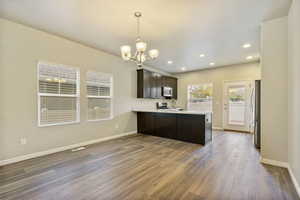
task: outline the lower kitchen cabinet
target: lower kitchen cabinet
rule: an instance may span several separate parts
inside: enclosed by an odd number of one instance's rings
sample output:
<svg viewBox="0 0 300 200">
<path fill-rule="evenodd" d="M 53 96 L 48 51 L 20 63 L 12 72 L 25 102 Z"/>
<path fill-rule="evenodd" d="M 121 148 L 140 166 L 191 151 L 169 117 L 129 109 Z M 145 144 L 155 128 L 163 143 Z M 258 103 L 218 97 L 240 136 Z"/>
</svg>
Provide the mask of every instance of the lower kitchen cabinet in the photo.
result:
<svg viewBox="0 0 300 200">
<path fill-rule="evenodd" d="M 154 117 L 155 124 L 154 122 L 154 128 L 156 133 L 154 134 L 157 136 L 174 139 L 177 139 L 177 125 L 176 127 L 177 122 L 177 118 L 176 114 L 169 114 L 153 113 L 155 114 L 151 116 Z"/>
<path fill-rule="evenodd" d="M 139 133 L 179 140 L 187 142 L 195 143 L 204 145 L 208 142 L 212 140 L 212 131 L 211 114 L 196 115 L 184 114 L 163 113 L 147 112 L 138 112 L 138 131 Z"/>
<path fill-rule="evenodd" d="M 181 140 L 188 142 L 192 142 L 200 144 L 203 142 L 201 141 L 205 141 L 205 115 L 181 115 L 177 125 L 178 127 L 178 137 L 182 139 Z"/>
<path fill-rule="evenodd" d="M 147 135 L 152 135 L 156 136 L 156 133 L 154 123 L 154 113 L 147 113 L 147 114 L 139 112 L 140 113 L 137 113 L 138 131 L 140 133 L 149 134 Z"/>
</svg>

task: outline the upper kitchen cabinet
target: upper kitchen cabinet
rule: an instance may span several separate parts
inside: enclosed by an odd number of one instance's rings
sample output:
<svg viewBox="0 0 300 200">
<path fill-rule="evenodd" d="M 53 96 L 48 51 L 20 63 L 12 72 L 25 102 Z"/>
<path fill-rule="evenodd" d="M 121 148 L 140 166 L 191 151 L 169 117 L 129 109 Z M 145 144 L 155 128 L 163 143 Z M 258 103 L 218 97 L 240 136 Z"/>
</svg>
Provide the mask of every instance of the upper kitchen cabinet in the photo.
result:
<svg viewBox="0 0 300 200">
<path fill-rule="evenodd" d="M 162 79 L 162 87 L 168 87 L 172 88 L 172 99 L 177 99 L 177 78 L 167 76 L 163 76 Z"/>
<path fill-rule="evenodd" d="M 151 76 L 152 78 L 152 72 L 145 70 L 137 70 L 137 98 L 152 98 L 151 93 L 151 87 L 153 86 L 153 82 Z"/>
<path fill-rule="evenodd" d="M 177 99 L 177 79 L 173 77 L 165 76 L 156 72 L 149 71 L 149 70 L 142 69 L 138 69 L 137 72 L 137 98 L 143 98 L 160 99 L 164 98 L 173 99 Z M 163 94 L 163 87 L 167 87 L 172 88 L 172 96 L 170 97 L 164 97 Z"/>
</svg>

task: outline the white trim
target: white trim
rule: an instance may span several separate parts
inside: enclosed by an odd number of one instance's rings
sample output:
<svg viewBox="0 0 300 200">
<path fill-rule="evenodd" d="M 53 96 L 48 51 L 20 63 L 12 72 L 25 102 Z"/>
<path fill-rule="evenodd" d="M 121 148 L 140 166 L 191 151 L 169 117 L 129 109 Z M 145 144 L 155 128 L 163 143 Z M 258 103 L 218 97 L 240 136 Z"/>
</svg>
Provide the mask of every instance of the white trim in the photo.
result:
<svg viewBox="0 0 300 200">
<path fill-rule="evenodd" d="M 71 149 L 89 145 L 97 143 L 118 138 L 125 136 L 136 134 L 137 134 L 137 131 L 132 131 L 130 132 L 124 133 L 117 135 L 106 137 L 88 141 L 83 142 L 66 146 L 56 148 L 30 154 L 20 156 L 4 160 L 0 160 L 0 166 L 2 166 L 18 162 L 30 159 L 47 155 Z"/>
<path fill-rule="evenodd" d="M 37 121 L 38 119 L 37 126 L 40 127 L 47 127 L 51 126 L 64 125 L 80 123 L 80 68 L 66 65 L 61 64 L 57 64 L 45 61 L 43 61 L 39 60 L 37 63 L 37 99 L 38 107 L 37 112 L 38 110 L 37 117 Z M 61 67 L 72 68 L 76 70 L 76 94 L 74 95 L 58 94 L 44 93 L 40 93 L 39 83 L 40 79 L 40 65 L 51 65 Z M 41 112 L 40 114 L 41 108 L 41 97 L 45 97 L 43 96 L 50 96 L 65 97 L 69 97 L 76 98 L 76 120 L 71 122 L 62 122 L 50 124 L 41 124 Z M 0 167 L 1 165 L 1 160 L 0 162 Z"/>
<path fill-rule="evenodd" d="M 221 127 L 212 127 L 213 130 L 218 130 L 222 131 L 225 130 Z"/>
<path fill-rule="evenodd" d="M 214 86 L 213 82 L 202 82 L 204 83 L 195 84 L 191 84 L 187 86 L 187 109 L 189 109 L 190 105 L 195 104 L 200 104 L 198 103 L 190 103 L 190 95 L 189 88 L 192 86 L 200 86 L 207 85 L 211 85 L 212 89 L 212 95 L 210 100 L 211 102 L 212 107 L 211 108 L 212 110 L 210 111 L 213 111 L 214 104 L 214 100 L 213 96 L 214 92 Z"/>
<path fill-rule="evenodd" d="M 113 119 L 112 115 L 111 117 L 99 119 L 89 120 L 86 121 L 90 122 L 94 122 L 105 121 L 112 120 Z"/>
<path fill-rule="evenodd" d="M 43 96 L 58 97 L 71 97 L 75 98 L 76 97 L 81 97 L 77 94 L 73 95 L 63 94 L 59 94 L 45 93 L 38 93 L 39 96 Z"/>
<path fill-rule="evenodd" d="M 40 128 L 44 127 L 57 126 L 64 125 L 79 124 L 80 122 L 80 120 L 76 120 L 78 121 L 63 122 L 59 123 L 45 124 L 41 125 L 40 123 L 38 127 Z"/>
<path fill-rule="evenodd" d="M 106 99 L 110 99 L 110 116 L 106 118 L 90 119 L 89 120 L 88 114 L 89 110 L 88 108 L 86 114 L 87 116 L 87 122 L 95 122 L 111 120 L 114 118 L 114 78 L 112 73 L 106 73 L 94 71 L 87 71 L 86 74 L 86 79 L 89 72 L 90 73 L 96 73 L 100 75 L 104 75 L 109 76 L 111 81 L 110 84 L 106 84 L 110 86 L 110 96 L 100 96 L 86 95 L 87 101 L 89 98 Z M 86 87 L 89 85 L 87 84 L 91 81 L 86 81 Z M 88 100 L 87 103 L 88 104 Z M 88 105 L 86 106 L 88 107 Z"/>
<path fill-rule="evenodd" d="M 263 158 L 261 156 L 260 161 L 261 163 L 270 165 L 280 167 L 286 168 L 288 171 L 290 175 L 292 181 L 296 190 L 296 193 L 297 191 L 299 198 L 300 196 L 300 186 L 292 170 L 292 168 L 291 168 L 289 163 L 287 162 L 283 162 L 269 159 Z"/>
<path fill-rule="evenodd" d="M 290 164 L 288 167 L 288 171 L 291 177 L 293 183 L 297 192 L 299 197 L 300 197 L 300 186 L 293 172 L 291 166 L 290 168 Z"/>
<path fill-rule="evenodd" d="M 279 161 L 263 158 L 261 156 L 260 161 L 261 163 L 269 165 L 281 167 L 286 168 L 290 167 L 288 166 L 290 165 L 286 162 Z"/>
<path fill-rule="evenodd" d="M 112 99 L 112 96 L 96 96 L 88 95 L 87 98 L 93 98 L 106 99 Z"/>
<path fill-rule="evenodd" d="M 228 110 L 228 106 L 225 106 L 225 104 L 228 104 L 227 99 L 227 88 L 226 84 L 231 85 L 236 85 L 237 83 L 246 85 L 246 89 L 248 85 L 250 88 L 249 94 L 251 94 L 251 91 L 254 86 L 255 79 L 248 79 L 244 80 L 224 80 L 222 86 L 223 90 L 222 99 L 222 125 L 224 128 L 225 129 L 230 129 L 238 131 L 251 131 L 250 128 L 251 121 L 249 118 L 250 110 L 246 109 L 245 118 L 246 122 L 245 125 L 231 125 L 232 128 L 231 129 L 229 124 L 227 124 L 228 119 L 228 114 L 226 110 Z M 246 105 L 249 105 L 250 108 L 250 99 L 247 99 L 251 97 L 249 95 L 246 100 Z M 227 107 L 227 109 L 224 108 Z"/>
</svg>

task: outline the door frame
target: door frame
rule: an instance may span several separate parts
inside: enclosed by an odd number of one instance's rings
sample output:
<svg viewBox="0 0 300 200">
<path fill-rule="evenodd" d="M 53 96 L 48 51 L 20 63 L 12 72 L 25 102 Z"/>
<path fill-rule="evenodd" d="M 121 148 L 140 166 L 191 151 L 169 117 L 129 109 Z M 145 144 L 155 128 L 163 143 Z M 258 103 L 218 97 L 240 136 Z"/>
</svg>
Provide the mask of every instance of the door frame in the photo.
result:
<svg viewBox="0 0 300 200">
<path fill-rule="evenodd" d="M 229 131 L 240 132 L 251 133 L 251 122 L 247 122 L 248 128 L 248 130 L 240 130 L 230 129 L 226 128 L 226 119 L 225 104 L 227 95 L 225 95 L 225 85 L 226 83 L 235 82 L 250 82 L 250 89 L 249 94 L 251 95 L 252 90 L 255 86 L 255 80 L 257 79 L 244 79 L 240 80 L 236 79 L 238 80 L 225 80 L 223 81 L 222 90 L 222 122 L 223 130 L 227 130 Z M 251 98 L 250 95 L 248 98 L 250 99 Z M 249 102 L 250 105 L 251 99 Z M 247 114 L 250 116 L 250 113 Z M 246 119 L 249 120 L 251 119 Z"/>
</svg>

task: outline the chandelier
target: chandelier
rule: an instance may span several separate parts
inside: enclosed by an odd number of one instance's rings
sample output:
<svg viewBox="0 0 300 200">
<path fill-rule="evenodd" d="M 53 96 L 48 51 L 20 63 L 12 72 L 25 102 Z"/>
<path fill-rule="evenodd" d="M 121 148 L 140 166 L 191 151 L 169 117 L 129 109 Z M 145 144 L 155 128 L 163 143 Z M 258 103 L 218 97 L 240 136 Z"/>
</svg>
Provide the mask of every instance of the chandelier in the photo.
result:
<svg viewBox="0 0 300 200">
<path fill-rule="evenodd" d="M 148 51 L 148 55 L 146 54 L 147 44 L 141 40 L 140 33 L 140 19 L 142 16 L 141 12 L 135 12 L 134 15 L 137 19 L 137 32 L 136 47 L 136 51 L 132 57 L 131 52 L 131 47 L 128 45 L 121 46 L 121 52 L 123 60 L 127 61 L 131 61 L 135 62 L 138 66 L 138 67 L 142 67 L 143 63 L 148 60 L 152 60 L 156 59 L 159 55 L 159 51 L 157 49 L 153 49 Z"/>
</svg>

